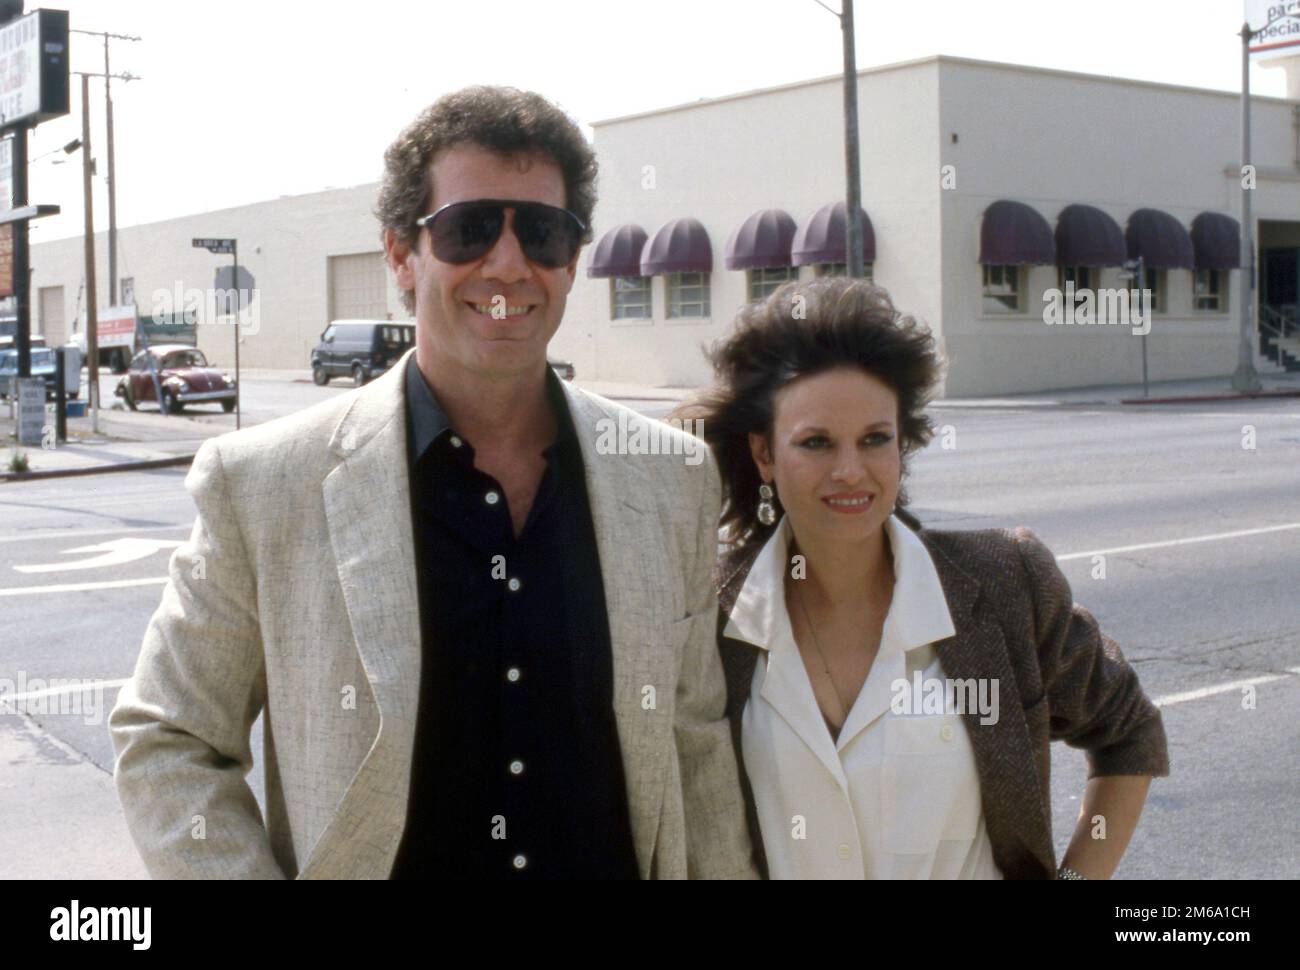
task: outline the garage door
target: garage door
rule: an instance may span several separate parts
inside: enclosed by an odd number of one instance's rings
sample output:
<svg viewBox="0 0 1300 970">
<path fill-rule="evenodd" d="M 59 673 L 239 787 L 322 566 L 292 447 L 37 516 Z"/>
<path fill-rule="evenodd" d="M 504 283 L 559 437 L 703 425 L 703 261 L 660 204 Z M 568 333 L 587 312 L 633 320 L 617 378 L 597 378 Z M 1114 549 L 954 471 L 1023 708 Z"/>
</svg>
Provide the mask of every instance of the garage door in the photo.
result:
<svg viewBox="0 0 1300 970">
<path fill-rule="evenodd" d="M 48 346 L 60 346 L 68 340 L 68 324 L 64 317 L 64 289 L 61 285 L 39 288 L 38 301 L 39 329 L 45 337 Z"/>
<path fill-rule="evenodd" d="M 387 311 L 386 284 L 386 269 L 379 251 L 371 253 L 329 257 L 329 272 L 331 284 L 330 319 L 385 319 Z"/>
</svg>

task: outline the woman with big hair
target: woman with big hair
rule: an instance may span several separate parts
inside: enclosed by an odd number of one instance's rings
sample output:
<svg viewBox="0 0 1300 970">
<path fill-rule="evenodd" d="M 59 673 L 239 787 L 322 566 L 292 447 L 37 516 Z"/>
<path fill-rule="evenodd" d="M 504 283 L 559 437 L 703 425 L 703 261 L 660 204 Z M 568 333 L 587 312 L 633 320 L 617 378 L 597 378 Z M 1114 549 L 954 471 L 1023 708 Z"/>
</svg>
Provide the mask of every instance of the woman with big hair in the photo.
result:
<svg viewBox="0 0 1300 970">
<path fill-rule="evenodd" d="M 717 385 L 678 415 L 698 419 L 723 475 L 722 554 L 719 564 L 719 644 L 728 683 L 728 709 L 759 869 L 772 878 L 1109 878 L 1136 828 L 1152 776 L 1169 774 L 1162 719 L 1116 645 L 1073 598 L 1052 554 L 1028 528 L 955 531 L 927 530 L 908 510 L 903 484 L 907 458 L 929 442 L 934 429 L 923 411 L 942 369 L 930 332 L 896 311 L 885 291 L 863 280 L 827 278 L 788 285 L 740 311 L 735 332 L 711 351 Z M 1090 773 L 1073 838 L 1058 864 L 1051 834 L 1049 743 L 1058 739 L 1086 751 Z"/>
</svg>

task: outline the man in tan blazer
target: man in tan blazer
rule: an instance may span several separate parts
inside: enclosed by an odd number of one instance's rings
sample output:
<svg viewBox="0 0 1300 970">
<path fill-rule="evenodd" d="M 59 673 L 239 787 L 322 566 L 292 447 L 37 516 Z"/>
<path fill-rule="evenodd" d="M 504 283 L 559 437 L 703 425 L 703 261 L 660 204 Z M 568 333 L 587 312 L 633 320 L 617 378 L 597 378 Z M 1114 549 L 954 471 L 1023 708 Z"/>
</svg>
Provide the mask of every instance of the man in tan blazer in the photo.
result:
<svg viewBox="0 0 1300 970">
<path fill-rule="evenodd" d="M 132 836 L 154 877 L 317 878 L 600 876 L 730 878 L 755 876 L 724 707 L 725 687 L 714 638 L 716 603 L 712 582 L 720 488 L 713 460 L 694 438 L 557 380 L 546 363 L 546 345 L 560 322 L 594 204 L 595 160 L 573 123 L 542 98 L 510 89 L 475 88 L 445 96 L 424 112 L 390 148 L 379 208 L 388 262 L 417 322 L 417 346 L 373 383 L 289 417 L 205 443 L 185 481 L 199 511 L 190 540 L 177 551 L 136 667 L 109 720 L 117 755 L 116 782 Z M 245 779 L 252 766 L 249 729 L 264 714 L 265 821 Z M 608 445 L 641 429 L 659 454 L 626 454 Z"/>
</svg>

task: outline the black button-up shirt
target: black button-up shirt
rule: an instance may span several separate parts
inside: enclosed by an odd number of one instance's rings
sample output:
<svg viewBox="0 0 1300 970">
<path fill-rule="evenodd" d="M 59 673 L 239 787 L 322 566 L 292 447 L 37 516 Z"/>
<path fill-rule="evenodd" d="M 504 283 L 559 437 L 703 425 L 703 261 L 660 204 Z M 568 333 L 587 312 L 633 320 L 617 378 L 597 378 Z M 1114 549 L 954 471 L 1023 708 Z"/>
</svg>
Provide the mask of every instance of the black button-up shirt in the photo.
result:
<svg viewBox="0 0 1300 970">
<path fill-rule="evenodd" d="M 579 444 L 560 381 L 547 367 L 546 394 L 559 430 L 556 442 L 544 451 L 546 466 L 524 528 L 516 539 L 504 489 L 493 477 L 474 467 L 473 445 L 454 431 L 410 355 L 405 376 L 411 509 L 416 553 L 422 647 L 421 684 L 406 827 L 391 878 L 637 878 L 621 755 L 612 706 L 613 671 L 604 593 Z"/>
</svg>

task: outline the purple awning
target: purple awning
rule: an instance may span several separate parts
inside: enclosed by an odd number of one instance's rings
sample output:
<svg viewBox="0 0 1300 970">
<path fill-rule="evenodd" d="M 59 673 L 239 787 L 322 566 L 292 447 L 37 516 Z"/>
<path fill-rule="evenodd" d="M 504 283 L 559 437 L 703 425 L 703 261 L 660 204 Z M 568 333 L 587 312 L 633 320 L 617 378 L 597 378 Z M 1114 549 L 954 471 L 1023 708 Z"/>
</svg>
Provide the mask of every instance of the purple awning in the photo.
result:
<svg viewBox="0 0 1300 970">
<path fill-rule="evenodd" d="M 1171 215 L 1160 210 L 1146 208 L 1135 211 L 1129 218 L 1126 231 L 1127 251 L 1130 258 L 1142 257 L 1145 267 L 1153 269 L 1192 269 L 1194 265 L 1194 253 L 1191 238 L 1180 222 Z"/>
<path fill-rule="evenodd" d="M 774 208 L 754 213 L 733 232 L 726 245 L 724 262 L 727 269 L 736 270 L 776 267 L 789 267 L 791 263 L 791 245 L 797 228 L 792 217 L 782 210 Z"/>
<path fill-rule="evenodd" d="M 792 242 L 792 265 L 799 266 L 820 263 L 847 263 L 847 203 L 841 200 L 822 207 L 800 226 Z M 873 227 L 865 211 L 859 209 L 863 240 L 863 263 L 873 263 L 876 258 L 876 247 Z"/>
<path fill-rule="evenodd" d="M 1050 265 L 1056 263 L 1056 248 L 1052 230 L 1045 218 L 1035 209 L 1023 203 L 1009 200 L 999 200 L 988 206 L 984 213 L 981 226 L 979 263 L 983 265 Z"/>
<path fill-rule="evenodd" d="M 595 278 L 640 276 L 640 255 L 648 235 L 642 228 L 634 224 L 624 224 L 606 232 L 597 243 L 588 267 L 588 276 Z"/>
<path fill-rule="evenodd" d="M 1193 245 L 1195 269 L 1200 270 L 1218 270 L 1240 268 L 1240 227 L 1237 220 L 1225 214 L 1213 212 L 1202 212 L 1193 221 L 1190 234 Z"/>
<path fill-rule="evenodd" d="M 1055 232 L 1057 262 L 1062 266 L 1107 267 L 1123 265 L 1127 258 L 1126 244 L 1123 231 L 1117 222 L 1102 210 L 1084 204 L 1072 204 L 1064 209 L 1059 215 Z"/>
<path fill-rule="evenodd" d="M 660 227 L 651 239 L 646 242 L 641 252 L 640 275 L 646 276 L 682 272 L 708 272 L 712 270 L 712 248 L 707 232 L 699 221 L 692 217 L 683 217 L 669 222 Z"/>
</svg>

